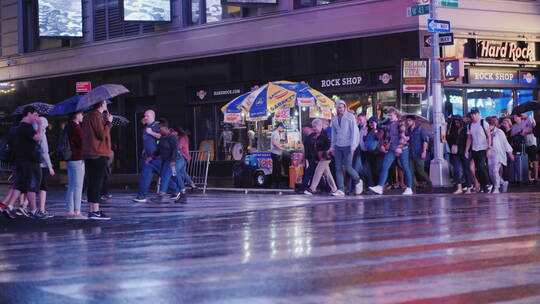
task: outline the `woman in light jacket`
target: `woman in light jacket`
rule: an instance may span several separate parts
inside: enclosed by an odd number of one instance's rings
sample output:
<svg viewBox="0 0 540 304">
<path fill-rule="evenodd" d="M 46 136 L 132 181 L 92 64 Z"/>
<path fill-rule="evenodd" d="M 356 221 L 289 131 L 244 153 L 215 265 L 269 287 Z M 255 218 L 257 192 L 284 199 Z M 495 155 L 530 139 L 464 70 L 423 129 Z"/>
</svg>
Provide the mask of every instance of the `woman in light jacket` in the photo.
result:
<svg viewBox="0 0 540 304">
<path fill-rule="evenodd" d="M 492 138 L 491 154 L 488 158 L 488 167 L 490 176 L 493 183 L 493 193 L 506 192 L 508 187 L 508 181 L 504 181 L 500 174 L 500 168 L 507 165 L 507 158 L 514 161 L 513 150 L 506 137 L 505 133 L 497 127 L 498 123 L 498 119 L 495 117 L 489 117 L 485 120 L 488 122 Z M 502 185 L 502 189 L 498 188 Z"/>
</svg>

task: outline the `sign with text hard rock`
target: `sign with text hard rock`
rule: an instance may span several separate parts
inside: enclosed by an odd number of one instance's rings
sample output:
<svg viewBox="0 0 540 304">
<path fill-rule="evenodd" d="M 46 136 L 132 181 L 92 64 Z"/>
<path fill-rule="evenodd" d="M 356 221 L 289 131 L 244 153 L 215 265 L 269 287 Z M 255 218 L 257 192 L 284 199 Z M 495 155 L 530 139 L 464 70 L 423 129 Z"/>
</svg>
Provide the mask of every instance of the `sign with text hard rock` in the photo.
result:
<svg viewBox="0 0 540 304">
<path fill-rule="evenodd" d="M 428 59 L 403 59 L 402 62 L 402 75 L 403 93 L 421 93 L 425 92 L 427 87 L 428 81 Z"/>
</svg>

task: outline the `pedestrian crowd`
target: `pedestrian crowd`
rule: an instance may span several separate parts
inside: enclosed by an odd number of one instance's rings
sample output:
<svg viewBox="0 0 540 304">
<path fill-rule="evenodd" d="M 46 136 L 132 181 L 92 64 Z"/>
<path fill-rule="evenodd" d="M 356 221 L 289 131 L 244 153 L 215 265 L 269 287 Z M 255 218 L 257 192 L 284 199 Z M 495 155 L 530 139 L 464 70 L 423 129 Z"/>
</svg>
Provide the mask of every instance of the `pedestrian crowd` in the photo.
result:
<svg viewBox="0 0 540 304">
<path fill-rule="evenodd" d="M 343 100 L 336 100 L 337 115 L 330 121 L 315 119 L 303 128 L 304 157 L 306 164 L 302 182 L 295 191 L 309 195 L 327 192 L 334 196 L 359 195 L 366 193 L 382 194 L 388 189 L 401 189 L 403 195 L 413 195 L 420 187 L 430 188 L 429 168 L 433 153 L 433 139 L 431 134 L 418 120 L 423 117 L 412 114 L 403 114 L 394 108 L 389 108 L 383 120 L 361 114 L 355 116 Z M 510 182 L 529 183 L 538 181 L 538 158 L 537 139 L 534 132 L 536 125 L 534 118 L 524 113 L 507 117 L 481 117 L 479 109 L 473 108 L 465 117 L 454 115 L 448 118 L 445 145 L 445 157 L 450 165 L 451 176 L 456 187 L 454 194 L 487 193 L 507 192 Z M 111 132 L 113 117 L 108 111 L 106 100 L 93 105 L 86 113 L 78 112 L 72 113 L 58 140 L 56 153 L 66 164 L 68 176 L 66 199 L 66 210 L 69 218 L 102 220 L 111 219 L 100 209 L 100 204 L 111 197 L 107 189 L 113 154 L 111 147 Z M 54 217 L 46 209 L 46 203 L 49 177 L 55 175 L 49 154 L 49 146 L 46 133 L 48 122 L 33 106 L 26 106 L 23 111 L 21 119 L 0 142 L 0 159 L 9 160 L 12 165 L 13 184 L 0 205 L 0 210 L 8 217 L 25 216 L 37 219 Z M 186 167 L 191 160 L 189 152 L 189 133 L 180 127 L 171 128 L 166 119 L 156 120 L 156 111 L 149 109 L 144 112 L 143 146 L 138 194 L 132 201 L 141 203 L 148 202 L 149 188 L 154 177 L 158 176 L 158 200 L 186 203 L 186 184 L 193 189 L 197 187 L 187 172 Z M 285 126 L 279 122 L 271 138 L 271 149 L 273 164 L 273 183 L 278 186 L 281 176 L 281 153 L 284 148 L 280 143 L 280 134 Z M 83 215 L 81 208 L 85 191 L 89 208 L 87 215 Z"/>
<path fill-rule="evenodd" d="M 296 192 L 311 195 L 318 193 L 329 193 L 335 196 L 370 194 L 382 194 L 389 189 L 401 189 L 403 195 L 412 195 L 420 188 L 430 189 L 432 185 L 429 175 L 430 162 L 433 157 L 433 137 L 430 131 L 418 122 L 422 117 L 412 114 L 401 114 L 396 108 L 389 108 L 383 121 L 373 117 L 367 118 L 364 114 L 354 115 L 342 100 L 336 100 L 337 115 L 328 123 L 320 119 L 314 119 L 311 124 L 303 126 L 305 159 L 306 165 L 301 185 L 297 187 Z M 453 194 L 488 193 L 498 193 L 508 191 L 509 182 L 522 183 L 532 183 L 538 180 L 538 157 L 537 140 L 534 133 L 536 124 L 534 118 L 524 113 L 501 118 L 493 117 L 482 118 L 478 108 L 474 108 L 464 117 L 454 114 L 448 118 L 445 145 L 445 158 L 450 165 L 450 175 L 456 187 Z"/>
<path fill-rule="evenodd" d="M 112 197 L 108 192 L 107 187 L 108 178 L 112 165 L 111 133 L 113 117 L 108 111 L 106 100 L 93 105 L 85 114 L 81 111 L 70 113 L 69 120 L 59 136 L 56 153 L 59 159 L 66 162 L 68 180 L 66 198 L 66 212 L 69 219 L 80 219 L 107 220 L 111 218 L 101 210 L 100 204 Z M 10 219 L 22 216 L 38 219 L 50 218 L 54 216 L 46 210 L 46 203 L 49 177 L 56 175 L 51 161 L 46 133 L 48 122 L 33 106 L 26 106 L 22 112 L 22 116 L 18 124 L 12 127 L 0 143 L 0 159 L 10 162 L 12 173 L 12 185 L 0 205 L 0 210 Z M 154 111 L 149 109 L 144 113 L 143 124 L 145 125 L 142 170 L 138 195 L 133 201 L 145 202 L 154 173 L 160 179 L 159 196 L 160 200 L 170 200 L 180 203 L 186 203 L 185 184 L 196 187 L 186 170 L 186 164 L 190 161 L 188 132 L 179 127 L 175 129 L 170 128 L 166 120 L 156 121 Z M 82 202 L 88 203 L 88 213 L 84 216 L 81 208 Z M 83 201 L 83 192 L 86 192 L 87 199 Z"/>
</svg>

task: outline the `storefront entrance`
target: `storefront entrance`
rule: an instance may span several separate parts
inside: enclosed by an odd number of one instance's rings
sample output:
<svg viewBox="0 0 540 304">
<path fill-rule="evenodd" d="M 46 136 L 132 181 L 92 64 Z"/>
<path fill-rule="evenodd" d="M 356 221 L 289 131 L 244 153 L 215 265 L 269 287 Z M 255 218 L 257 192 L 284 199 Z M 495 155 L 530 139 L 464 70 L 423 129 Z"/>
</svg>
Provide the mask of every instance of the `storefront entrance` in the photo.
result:
<svg viewBox="0 0 540 304">
<path fill-rule="evenodd" d="M 465 115 L 472 107 L 477 107 L 480 111 L 482 117 L 495 116 L 500 117 L 509 116 L 514 107 L 524 102 L 536 99 L 537 94 L 535 89 L 520 89 L 476 88 L 445 88 L 445 112 L 446 116 L 453 115 Z"/>
</svg>

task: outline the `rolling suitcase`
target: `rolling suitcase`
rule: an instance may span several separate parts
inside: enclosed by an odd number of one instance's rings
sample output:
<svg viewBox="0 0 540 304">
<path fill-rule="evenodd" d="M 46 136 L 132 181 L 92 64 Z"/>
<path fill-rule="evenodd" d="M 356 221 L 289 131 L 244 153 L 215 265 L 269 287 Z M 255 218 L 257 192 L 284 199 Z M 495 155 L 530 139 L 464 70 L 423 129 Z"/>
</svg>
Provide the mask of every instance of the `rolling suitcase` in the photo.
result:
<svg viewBox="0 0 540 304">
<path fill-rule="evenodd" d="M 508 174 L 509 174 L 508 178 L 510 182 L 517 183 L 528 183 L 528 155 L 524 152 L 519 152 L 514 155 L 514 161 L 508 161 Z M 525 151 L 525 148 L 523 146 L 522 151 Z"/>
</svg>

